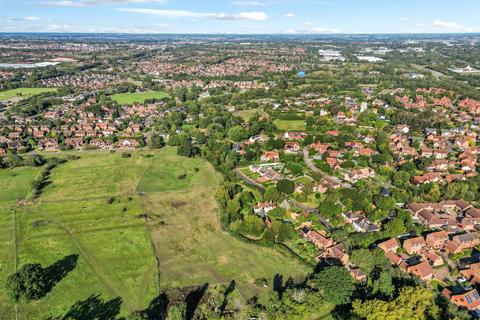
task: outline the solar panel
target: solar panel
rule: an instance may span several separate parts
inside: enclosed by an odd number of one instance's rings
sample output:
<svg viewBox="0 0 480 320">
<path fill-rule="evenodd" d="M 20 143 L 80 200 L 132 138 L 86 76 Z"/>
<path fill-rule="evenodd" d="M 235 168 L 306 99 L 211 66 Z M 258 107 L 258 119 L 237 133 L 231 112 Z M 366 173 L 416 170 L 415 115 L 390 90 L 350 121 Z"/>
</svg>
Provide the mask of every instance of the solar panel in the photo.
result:
<svg viewBox="0 0 480 320">
<path fill-rule="evenodd" d="M 480 298 L 480 297 L 477 291 L 476 290 L 473 292 L 473 296 L 475 300 L 479 300 Z"/>
<path fill-rule="evenodd" d="M 471 299 L 470 295 L 466 295 L 466 299 L 469 304 L 472 303 L 472 299 Z"/>
</svg>

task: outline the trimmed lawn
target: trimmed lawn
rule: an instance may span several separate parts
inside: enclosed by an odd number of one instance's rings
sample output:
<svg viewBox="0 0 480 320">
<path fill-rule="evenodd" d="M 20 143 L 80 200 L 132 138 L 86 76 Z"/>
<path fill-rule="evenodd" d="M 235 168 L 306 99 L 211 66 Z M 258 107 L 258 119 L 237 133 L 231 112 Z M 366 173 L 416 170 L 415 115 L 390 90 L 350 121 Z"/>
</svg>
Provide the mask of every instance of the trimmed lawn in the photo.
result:
<svg viewBox="0 0 480 320">
<path fill-rule="evenodd" d="M 58 90 L 55 88 L 16 88 L 18 89 L 14 89 L 0 92 L 0 102 L 6 101 L 11 99 L 14 98 L 26 98 L 43 93 L 48 92 L 55 92 Z"/>
<path fill-rule="evenodd" d="M 111 96 L 112 100 L 115 101 L 120 104 L 125 105 L 125 104 L 130 105 L 136 102 L 141 103 L 142 103 L 146 100 L 151 99 L 161 99 L 169 96 L 168 93 L 161 91 L 147 91 L 149 92 L 144 92 L 126 93 L 116 94 Z"/>
<path fill-rule="evenodd" d="M 303 131 L 306 129 L 305 120 L 282 120 L 278 119 L 274 121 L 274 123 L 280 131 Z"/>
</svg>

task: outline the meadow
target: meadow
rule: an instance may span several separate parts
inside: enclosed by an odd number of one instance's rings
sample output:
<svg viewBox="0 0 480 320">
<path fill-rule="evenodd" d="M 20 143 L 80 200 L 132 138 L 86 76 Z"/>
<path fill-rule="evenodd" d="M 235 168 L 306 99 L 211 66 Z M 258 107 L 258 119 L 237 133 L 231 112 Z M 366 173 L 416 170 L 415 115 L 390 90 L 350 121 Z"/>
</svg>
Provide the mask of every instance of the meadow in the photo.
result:
<svg viewBox="0 0 480 320">
<path fill-rule="evenodd" d="M 53 88 L 16 88 L 18 89 L 14 89 L 0 92 L 0 102 L 3 102 L 12 99 L 19 99 L 26 98 L 43 93 L 50 92 L 56 92 L 57 89 Z"/>
<path fill-rule="evenodd" d="M 263 111 L 263 109 L 261 108 L 254 108 L 250 109 L 241 110 L 234 112 L 234 115 L 239 116 L 244 120 L 247 121 L 249 121 L 252 117 L 254 115 L 257 113 L 261 114 Z"/>
<path fill-rule="evenodd" d="M 274 122 L 278 129 L 282 131 L 302 131 L 306 129 L 305 120 L 286 120 L 276 119 Z"/>
<path fill-rule="evenodd" d="M 45 297 L 35 302 L 21 303 L 18 307 L 19 319 L 44 319 L 63 315 L 75 304 L 97 298 L 120 307 L 120 315 L 146 308 L 162 288 L 221 283 L 235 279 L 239 282 L 240 293 L 246 298 L 261 293 L 262 289 L 252 283 L 259 276 L 272 279 L 275 274 L 298 276 L 305 275 L 308 269 L 303 263 L 272 248 L 260 247 L 234 238 L 221 230 L 214 193 L 222 179 L 210 164 L 200 159 L 189 159 L 177 156 L 175 148 L 165 148 L 159 151 L 131 151 L 131 157 L 125 159 L 120 152 L 112 153 L 104 151 L 68 152 L 81 157 L 59 165 L 52 171 L 49 184 L 35 201 L 18 202 L 28 197 L 31 182 L 41 169 L 37 168 L 0 169 L 0 225 L 4 231 L 0 236 L 0 281 L 4 283 L 7 276 L 15 270 L 15 252 L 19 267 L 27 263 L 41 263 L 43 267 L 54 266 L 73 257 L 74 265 Z M 3 284 L 0 289 L 0 313 L 5 320 L 14 317 L 14 306 L 7 297 Z M 56 157 L 67 157 L 64 153 Z"/>
<path fill-rule="evenodd" d="M 149 91 L 145 92 L 125 93 L 124 93 L 112 95 L 111 99 L 122 105 L 130 105 L 136 102 L 141 103 L 142 103 L 146 100 L 153 99 L 162 99 L 166 97 L 168 97 L 168 93 L 161 91 Z"/>
</svg>

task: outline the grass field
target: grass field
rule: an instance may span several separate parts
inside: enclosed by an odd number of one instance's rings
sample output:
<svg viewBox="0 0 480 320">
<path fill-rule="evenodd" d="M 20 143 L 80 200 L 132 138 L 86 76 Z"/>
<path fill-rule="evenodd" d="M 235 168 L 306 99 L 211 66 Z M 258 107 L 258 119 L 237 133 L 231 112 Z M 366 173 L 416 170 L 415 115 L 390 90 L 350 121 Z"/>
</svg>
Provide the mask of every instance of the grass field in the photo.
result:
<svg viewBox="0 0 480 320">
<path fill-rule="evenodd" d="M 146 100 L 151 99 L 161 99 L 169 96 L 168 95 L 167 93 L 162 91 L 149 91 L 147 92 L 126 93 L 116 94 L 111 96 L 112 100 L 116 101 L 118 103 L 123 105 L 127 104 L 128 105 L 132 104 L 136 102 L 142 103 Z"/>
<path fill-rule="evenodd" d="M 30 97 L 36 95 L 47 92 L 54 92 L 58 89 L 52 88 L 16 88 L 18 89 L 14 89 L 0 92 L 0 102 L 6 101 L 12 99 L 18 99 Z"/>
<path fill-rule="evenodd" d="M 252 109 L 240 110 L 236 112 L 234 112 L 234 115 L 239 116 L 245 120 L 245 121 L 249 121 L 251 118 L 255 113 L 260 113 L 260 115 L 263 111 L 263 109 L 261 108 L 254 108 Z"/>
<path fill-rule="evenodd" d="M 31 182 L 41 169 L 37 168 L 25 168 L 0 170 L 0 225 L 3 231 L 0 235 L 0 282 L 4 283 L 7 276 L 15 270 L 15 235 L 17 244 L 18 266 L 28 263 L 40 263 L 46 268 L 72 255 L 79 255 L 75 267 L 43 298 L 38 301 L 19 305 L 19 320 L 44 319 L 65 314 L 76 302 L 85 300 L 93 295 L 100 295 L 102 300 L 113 302 L 121 301 L 121 316 L 135 310 L 144 309 L 158 293 L 158 288 L 218 283 L 236 279 L 241 293 L 246 298 L 263 290 L 251 283 L 259 276 L 271 278 L 278 273 L 285 275 L 304 275 L 308 270 L 302 263 L 271 248 L 259 247 L 236 239 L 220 230 L 214 193 L 222 177 L 205 161 L 198 159 L 188 159 L 176 156 L 174 147 L 158 151 L 133 151 L 131 158 L 123 158 L 120 152 L 114 153 L 103 151 L 71 152 L 82 157 L 57 166 L 51 174 L 51 182 L 35 202 L 19 206 L 17 200 L 27 197 Z M 14 308 L 1 284 L 0 289 L 0 319 L 14 319 Z"/>
<path fill-rule="evenodd" d="M 306 129 L 305 122 L 305 120 L 282 120 L 278 119 L 274 121 L 274 123 L 278 129 L 284 131 L 302 131 Z"/>
</svg>

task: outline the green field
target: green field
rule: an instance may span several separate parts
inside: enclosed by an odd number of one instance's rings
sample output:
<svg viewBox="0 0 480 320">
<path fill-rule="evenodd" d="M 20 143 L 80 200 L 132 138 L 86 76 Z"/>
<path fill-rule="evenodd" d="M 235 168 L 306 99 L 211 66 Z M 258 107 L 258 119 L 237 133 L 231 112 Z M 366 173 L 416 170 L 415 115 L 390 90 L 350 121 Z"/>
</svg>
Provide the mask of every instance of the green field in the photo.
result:
<svg viewBox="0 0 480 320">
<path fill-rule="evenodd" d="M 114 153 L 104 151 L 70 152 L 82 157 L 59 165 L 51 172 L 50 183 L 39 198 L 32 203 L 24 203 L 17 200 L 27 197 L 30 184 L 41 168 L 0 169 L 0 225 L 3 231 L 0 236 L 0 282 L 5 283 L 5 278 L 15 270 L 14 256 L 17 252 L 18 267 L 28 263 L 41 263 L 44 267 L 56 265 L 72 255 L 79 255 L 74 268 L 63 277 L 45 297 L 35 302 L 23 303 L 18 306 L 19 319 L 42 319 L 64 315 L 75 303 L 96 295 L 110 303 L 121 301 L 121 316 L 135 310 L 145 309 L 158 293 L 159 288 L 221 283 L 236 278 L 241 294 L 246 297 L 261 293 L 262 289 L 252 284 L 254 279 L 261 276 L 271 278 L 278 273 L 288 276 L 304 275 L 308 268 L 298 261 L 271 248 L 261 247 L 235 239 L 220 229 L 217 206 L 213 195 L 222 178 L 210 165 L 201 159 L 189 159 L 176 156 L 174 148 L 166 148 L 160 151 L 133 151 L 131 158 L 123 158 L 120 152 Z M 14 308 L 1 284 L 0 289 L 0 319 L 14 319 Z M 15 251 L 14 236 L 18 244 Z"/>
<path fill-rule="evenodd" d="M 278 119 L 274 121 L 274 123 L 278 129 L 284 131 L 302 131 L 306 129 L 305 122 L 305 120 L 282 120 Z"/>
<path fill-rule="evenodd" d="M 142 103 L 146 100 L 153 99 L 162 99 L 169 96 L 168 93 L 161 91 L 149 91 L 147 92 L 126 93 L 116 94 L 111 96 L 112 100 L 115 101 L 120 104 L 125 105 L 125 104 L 129 105 L 135 103 L 135 102 Z"/>
<path fill-rule="evenodd" d="M 234 112 L 234 115 L 239 116 L 245 120 L 245 121 L 249 121 L 254 114 L 258 113 L 262 114 L 263 110 L 262 108 L 254 108 L 252 109 L 240 110 L 236 112 Z"/>
<path fill-rule="evenodd" d="M 18 89 L 14 89 L 0 92 L 0 102 L 6 101 L 12 99 L 19 99 L 26 98 L 43 93 L 50 92 L 56 92 L 57 89 L 53 88 L 16 88 Z"/>
</svg>

